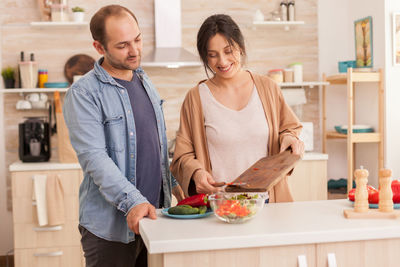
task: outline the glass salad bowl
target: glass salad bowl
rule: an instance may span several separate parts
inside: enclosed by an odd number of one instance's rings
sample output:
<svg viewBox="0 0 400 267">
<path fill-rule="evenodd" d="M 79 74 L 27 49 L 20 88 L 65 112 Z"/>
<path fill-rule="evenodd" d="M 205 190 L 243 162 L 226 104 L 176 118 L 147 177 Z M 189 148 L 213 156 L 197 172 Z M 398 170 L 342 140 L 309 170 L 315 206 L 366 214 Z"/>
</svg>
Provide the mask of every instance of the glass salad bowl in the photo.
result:
<svg viewBox="0 0 400 267">
<path fill-rule="evenodd" d="M 238 193 L 224 192 L 218 192 L 220 193 L 213 194 L 208 197 L 209 202 L 211 207 L 214 212 L 215 216 L 225 222 L 230 223 L 241 223 L 246 221 L 254 217 L 264 206 L 265 202 L 268 198 L 268 193 L 260 192 L 242 192 Z"/>
</svg>

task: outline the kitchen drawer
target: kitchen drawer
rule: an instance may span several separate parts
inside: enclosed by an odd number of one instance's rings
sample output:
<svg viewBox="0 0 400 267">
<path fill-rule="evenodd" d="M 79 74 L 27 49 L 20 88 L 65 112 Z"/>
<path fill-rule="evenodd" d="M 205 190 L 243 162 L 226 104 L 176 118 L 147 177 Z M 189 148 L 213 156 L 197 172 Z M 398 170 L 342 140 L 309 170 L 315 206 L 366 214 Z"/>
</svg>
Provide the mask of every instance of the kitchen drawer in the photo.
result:
<svg viewBox="0 0 400 267">
<path fill-rule="evenodd" d="M 15 249 L 14 254 L 14 263 L 15 267 L 83 267 L 84 263 L 82 255 L 82 251 L 80 246 L 72 246 L 70 247 L 57 247 L 47 248 L 25 249 Z"/>
<path fill-rule="evenodd" d="M 12 194 L 13 198 L 18 198 L 22 197 L 31 198 L 32 194 L 33 181 L 32 177 L 37 174 L 51 176 L 55 175 L 59 175 L 61 181 L 65 196 L 79 195 L 79 189 L 80 183 L 82 179 L 82 170 L 58 170 L 56 171 L 40 171 L 18 172 L 12 172 Z"/>
<path fill-rule="evenodd" d="M 33 201 L 31 197 L 27 198 L 28 197 L 21 197 L 17 198 L 13 197 L 12 199 L 13 207 L 13 219 L 14 223 L 34 224 L 38 224 L 37 213 L 37 208 Z M 65 221 L 79 221 L 79 199 L 78 195 L 71 195 L 69 196 L 64 196 L 64 201 Z"/>
<path fill-rule="evenodd" d="M 30 248 L 43 247 L 66 246 L 76 246 L 80 244 L 80 239 L 81 237 L 78 228 L 78 221 L 73 222 L 66 222 L 64 225 L 52 227 L 39 227 L 35 224 L 26 224 L 14 223 L 14 248 Z"/>
</svg>

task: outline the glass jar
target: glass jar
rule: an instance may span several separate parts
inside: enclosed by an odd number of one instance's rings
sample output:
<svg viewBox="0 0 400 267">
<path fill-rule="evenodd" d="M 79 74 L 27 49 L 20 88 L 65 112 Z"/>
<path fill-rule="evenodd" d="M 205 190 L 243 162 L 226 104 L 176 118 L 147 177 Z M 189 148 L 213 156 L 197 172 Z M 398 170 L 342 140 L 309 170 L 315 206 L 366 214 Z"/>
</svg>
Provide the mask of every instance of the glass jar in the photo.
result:
<svg viewBox="0 0 400 267">
<path fill-rule="evenodd" d="M 294 80 L 293 76 L 294 74 L 293 69 L 289 68 L 285 69 L 284 70 L 284 82 L 293 82 Z"/>
<path fill-rule="evenodd" d="M 39 88 L 43 88 L 45 87 L 44 84 L 45 83 L 48 81 L 48 71 L 45 69 L 39 69 L 39 79 L 38 77 L 39 83 Z"/>
<path fill-rule="evenodd" d="M 51 18 L 53 22 L 63 22 L 68 21 L 68 6 L 63 4 L 55 4 L 51 5 Z"/>
<path fill-rule="evenodd" d="M 282 83 L 283 81 L 283 70 L 281 69 L 273 69 L 268 72 L 268 76 L 276 82 L 278 83 Z"/>
</svg>

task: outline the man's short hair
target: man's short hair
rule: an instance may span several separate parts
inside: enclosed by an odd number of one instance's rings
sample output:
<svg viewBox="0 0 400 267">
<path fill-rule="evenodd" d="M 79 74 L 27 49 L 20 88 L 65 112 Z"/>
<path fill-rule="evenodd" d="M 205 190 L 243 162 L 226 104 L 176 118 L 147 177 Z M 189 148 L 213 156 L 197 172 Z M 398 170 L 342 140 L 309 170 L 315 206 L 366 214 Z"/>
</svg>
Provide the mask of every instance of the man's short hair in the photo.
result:
<svg viewBox="0 0 400 267">
<path fill-rule="evenodd" d="M 112 16 L 120 16 L 124 14 L 126 12 L 132 16 L 135 20 L 137 24 L 138 22 L 134 14 L 128 9 L 122 6 L 118 5 L 108 5 L 103 7 L 96 12 L 91 19 L 90 24 L 90 29 L 93 39 L 99 42 L 105 47 L 106 47 L 106 36 L 105 23 L 106 19 Z"/>
</svg>

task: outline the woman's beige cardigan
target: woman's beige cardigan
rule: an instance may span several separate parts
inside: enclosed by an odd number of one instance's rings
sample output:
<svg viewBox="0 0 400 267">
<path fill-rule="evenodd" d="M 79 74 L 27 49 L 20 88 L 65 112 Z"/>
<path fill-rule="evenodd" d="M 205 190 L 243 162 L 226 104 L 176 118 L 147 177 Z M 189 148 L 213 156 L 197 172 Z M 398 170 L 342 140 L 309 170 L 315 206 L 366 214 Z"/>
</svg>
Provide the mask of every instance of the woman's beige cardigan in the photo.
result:
<svg viewBox="0 0 400 267">
<path fill-rule="evenodd" d="M 186 196 L 195 194 L 195 184 L 191 178 L 194 172 L 199 169 L 203 169 L 211 173 L 211 164 L 207 145 L 202 107 L 199 92 L 198 85 L 189 91 L 186 96 L 181 109 L 180 120 L 180 126 L 176 138 L 176 145 L 173 160 L 170 167 L 172 173 L 181 186 Z M 250 73 L 253 79 L 262 103 L 269 129 L 269 136 L 268 147 L 269 155 L 273 155 L 280 152 L 280 144 L 284 135 L 290 135 L 297 138 L 302 128 L 300 122 L 284 100 L 282 94 L 278 85 L 268 77 Z M 269 192 L 270 198 L 270 202 L 284 202 L 293 201 L 286 176 L 281 182 L 274 186 L 273 190 Z"/>
</svg>

